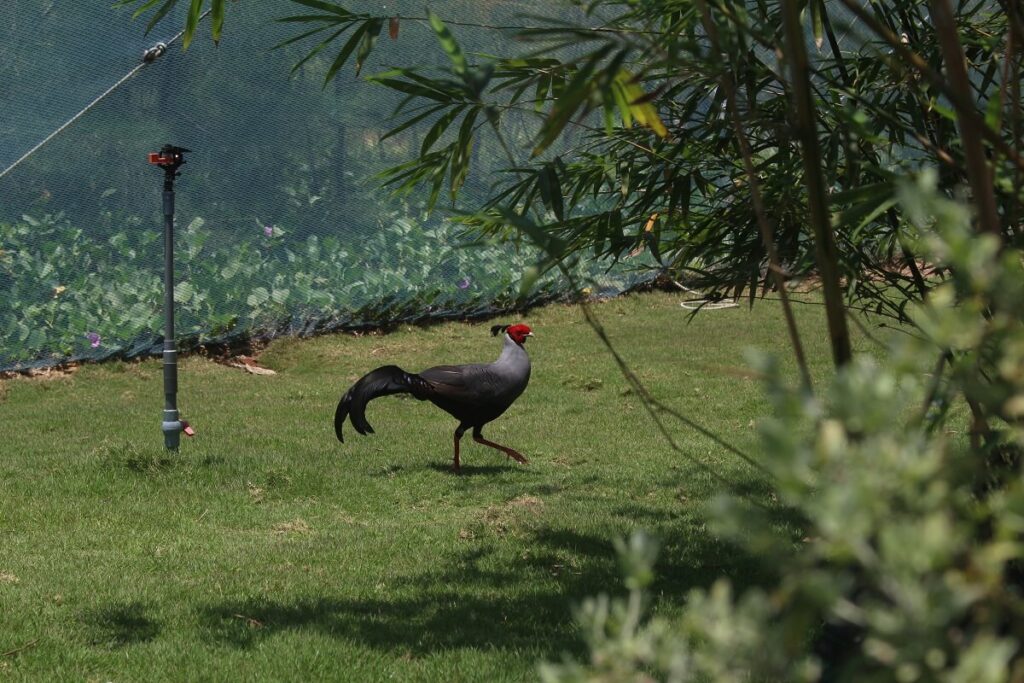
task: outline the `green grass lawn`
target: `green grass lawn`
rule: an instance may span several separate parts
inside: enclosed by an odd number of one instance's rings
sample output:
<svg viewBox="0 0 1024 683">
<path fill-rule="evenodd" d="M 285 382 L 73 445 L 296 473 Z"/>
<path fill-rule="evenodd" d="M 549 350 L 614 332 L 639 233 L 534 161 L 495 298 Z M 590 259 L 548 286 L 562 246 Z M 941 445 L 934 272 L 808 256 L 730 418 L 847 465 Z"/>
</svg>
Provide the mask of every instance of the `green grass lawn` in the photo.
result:
<svg viewBox="0 0 1024 683">
<path fill-rule="evenodd" d="M 394 362 L 413 372 L 434 364 L 491 361 L 501 348 L 484 324 L 453 323 L 360 337 L 342 335 L 274 342 L 260 360 L 278 374 L 260 377 L 194 357 L 182 361 L 179 406 L 198 432 L 175 456 L 164 453 L 160 429 L 161 373 L 158 361 L 87 366 L 67 377 L 0 381 L 0 679 L 131 681 L 336 679 L 341 680 L 518 681 L 535 677 L 536 661 L 583 653 L 570 608 L 589 594 L 621 591 L 611 539 L 642 527 L 663 540 L 656 593 L 660 610 L 678 610 L 688 589 L 727 575 L 742 585 L 759 581 L 771 571 L 716 538 L 709 529 L 703 504 L 723 488 L 698 462 L 733 483 L 736 490 L 770 504 L 768 486 L 753 469 L 694 431 L 670 422 L 680 453 L 668 446 L 576 308 L 557 305 L 529 312 L 533 377 L 525 395 L 484 434 L 525 453 L 532 463 L 524 467 L 465 438 L 462 476 L 449 473 L 454 420 L 429 404 L 390 396 L 373 403 L 367 413 L 378 434 L 336 442 L 331 424 L 336 400 L 354 379 L 376 366 Z M 791 376 L 796 377 L 777 303 L 707 312 L 688 322 L 676 295 L 650 294 L 617 299 L 595 307 L 616 345 L 656 397 L 751 453 L 756 450 L 755 422 L 767 409 L 758 382 L 745 373 L 743 352 L 752 347 L 777 351 Z M 821 309 L 802 305 L 797 310 L 815 377 L 826 378 L 831 364 Z"/>
</svg>

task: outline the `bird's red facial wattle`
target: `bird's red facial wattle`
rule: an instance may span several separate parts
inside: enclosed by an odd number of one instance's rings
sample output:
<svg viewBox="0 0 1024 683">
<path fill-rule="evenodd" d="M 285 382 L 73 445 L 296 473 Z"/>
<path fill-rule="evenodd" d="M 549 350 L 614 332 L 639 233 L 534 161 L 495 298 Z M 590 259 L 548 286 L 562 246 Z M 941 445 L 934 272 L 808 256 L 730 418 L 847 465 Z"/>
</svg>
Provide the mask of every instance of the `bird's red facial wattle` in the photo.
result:
<svg viewBox="0 0 1024 683">
<path fill-rule="evenodd" d="M 524 324 L 516 324 L 508 327 L 506 332 L 513 341 L 520 345 L 523 345 L 527 337 L 533 336 L 531 328 Z"/>
</svg>

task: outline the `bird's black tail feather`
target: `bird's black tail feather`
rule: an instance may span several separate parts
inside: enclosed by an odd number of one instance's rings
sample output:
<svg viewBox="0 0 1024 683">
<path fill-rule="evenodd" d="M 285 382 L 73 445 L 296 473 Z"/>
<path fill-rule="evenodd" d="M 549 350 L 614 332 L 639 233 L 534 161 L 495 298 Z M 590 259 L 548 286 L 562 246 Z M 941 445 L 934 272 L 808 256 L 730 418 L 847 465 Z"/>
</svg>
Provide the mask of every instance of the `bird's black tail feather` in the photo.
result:
<svg viewBox="0 0 1024 683">
<path fill-rule="evenodd" d="M 365 410 L 368 402 L 378 397 L 400 393 L 411 393 L 418 398 L 425 381 L 417 375 L 411 374 L 394 365 L 388 365 L 375 369 L 358 380 L 343 396 L 339 402 L 335 413 L 334 424 L 336 435 L 339 441 L 343 441 L 342 427 L 347 416 L 357 432 L 364 435 L 374 433 L 372 426 L 366 421 Z"/>
</svg>

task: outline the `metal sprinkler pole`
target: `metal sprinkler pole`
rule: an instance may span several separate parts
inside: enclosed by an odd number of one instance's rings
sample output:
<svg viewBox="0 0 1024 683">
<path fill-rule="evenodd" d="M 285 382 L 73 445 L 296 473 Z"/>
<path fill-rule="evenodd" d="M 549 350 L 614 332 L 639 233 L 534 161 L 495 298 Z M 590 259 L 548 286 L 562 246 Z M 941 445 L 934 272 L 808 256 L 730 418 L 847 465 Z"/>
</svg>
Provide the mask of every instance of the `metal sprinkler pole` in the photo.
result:
<svg viewBox="0 0 1024 683">
<path fill-rule="evenodd" d="M 191 434 L 188 423 L 181 421 L 177 406 L 177 354 L 174 317 L 174 220 L 175 204 L 174 181 L 179 174 L 177 169 L 185 163 L 184 154 L 190 150 L 166 145 L 157 153 L 150 153 L 149 162 L 164 169 L 163 202 L 164 230 L 164 309 L 165 317 L 163 351 L 163 381 L 165 398 L 162 419 L 165 447 L 171 451 L 179 448 L 181 431 Z"/>
</svg>

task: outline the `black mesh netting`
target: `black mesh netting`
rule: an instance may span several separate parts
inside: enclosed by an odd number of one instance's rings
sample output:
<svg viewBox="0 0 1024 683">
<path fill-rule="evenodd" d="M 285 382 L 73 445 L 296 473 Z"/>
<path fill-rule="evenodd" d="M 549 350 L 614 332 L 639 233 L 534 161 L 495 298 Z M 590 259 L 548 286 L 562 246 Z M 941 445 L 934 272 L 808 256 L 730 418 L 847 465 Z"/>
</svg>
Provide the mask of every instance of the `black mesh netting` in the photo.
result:
<svg viewBox="0 0 1024 683">
<path fill-rule="evenodd" d="M 290 69 L 309 51 L 310 43 L 269 49 L 298 30 L 273 20 L 296 9 L 289 3 L 244 3 L 229 14 L 224 40 L 216 47 L 202 28 L 188 52 L 173 44 L 166 55 L 143 68 L 14 168 L 13 164 L 139 65 L 144 49 L 173 37 L 182 25 L 181 13 L 169 15 L 146 37 L 144 19 L 132 20 L 130 10 L 110 8 L 111 3 L 5 0 L 0 6 L 0 268 L 0 370 L 53 364 L 68 360 L 149 354 L 160 341 L 162 308 L 161 172 L 146 163 L 147 153 L 169 142 L 193 150 L 178 182 L 176 253 L 178 333 L 186 345 L 209 341 L 391 323 L 404 320 L 481 314 L 513 306 L 524 271 L 536 262 L 537 254 L 509 243 L 463 247 L 459 229 L 439 214 L 425 215 L 424 198 L 388 199 L 373 174 L 415 155 L 422 132 L 413 130 L 383 141 L 396 95 L 357 79 L 351 68 L 323 88 L 324 73 L 337 50 L 327 51 L 289 77 Z M 384 34 L 362 75 L 396 64 L 443 64 L 446 58 L 428 27 L 408 22 L 393 43 Z M 525 12 L 547 10 L 545 3 L 458 1 L 431 4 L 438 14 L 480 24 L 512 23 Z M 474 149 L 475 170 L 460 202 L 471 206 L 490 189 L 487 182 L 509 163 L 498 147 L 484 142 Z M 625 267 L 605 273 L 599 263 L 583 274 L 603 293 L 621 292 L 639 276 Z M 509 37 L 493 28 L 454 28 L 465 49 L 493 52 Z M 567 287 L 552 275 L 538 285 L 534 297 L 551 297 Z M 359 9 L 387 14 L 385 6 L 367 2 Z"/>
</svg>

